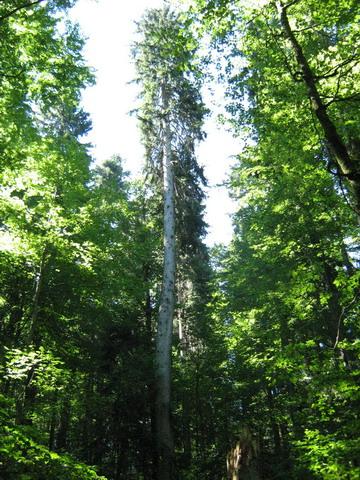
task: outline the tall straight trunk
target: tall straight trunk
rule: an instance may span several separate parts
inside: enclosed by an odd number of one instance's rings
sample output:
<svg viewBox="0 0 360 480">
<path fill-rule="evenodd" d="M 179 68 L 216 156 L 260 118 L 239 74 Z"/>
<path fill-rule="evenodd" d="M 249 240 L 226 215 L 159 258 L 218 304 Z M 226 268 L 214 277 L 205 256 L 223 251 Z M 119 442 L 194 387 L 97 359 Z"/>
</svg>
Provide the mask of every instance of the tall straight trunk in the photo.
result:
<svg viewBox="0 0 360 480">
<path fill-rule="evenodd" d="M 352 149 L 347 146 L 341 137 L 336 126 L 330 117 L 328 113 L 326 104 L 322 100 L 317 86 L 316 77 L 313 72 L 300 44 L 291 28 L 287 13 L 287 9 L 293 2 L 287 6 L 283 4 L 281 0 L 277 0 L 276 4 L 281 24 L 285 38 L 289 41 L 296 58 L 297 63 L 301 71 L 303 80 L 307 88 L 309 99 L 311 103 L 311 107 L 321 126 L 331 154 L 338 168 L 339 175 L 345 177 L 348 181 L 355 198 L 355 205 L 358 216 L 360 217 L 360 153 L 357 148 Z"/>
<path fill-rule="evenodd" d="M 175 294 L 175 207 L 174 184 L 174 174 L 172 162 L 171 143 L 171 132 L 167 114 L 168 110 L 168 99 L 165 83 L 161 88 L 163 111 L 163 132 L 164 136 L 163 155 L 163 179 L 164 213 L 163 223 L 164 227 L 163 241 L 164 245 L 164 258 L 162 290 L 158 320 L 156 340 L 155 369 L 156 396 L 155 400 L 156 418 L 156 432 L 158 463 L 158 480 L 170 480 L 173 476 L 173 463 L 174 449 L 170 415 L 171 381 L 171 352 L 174 308 Z"/>
</svg>

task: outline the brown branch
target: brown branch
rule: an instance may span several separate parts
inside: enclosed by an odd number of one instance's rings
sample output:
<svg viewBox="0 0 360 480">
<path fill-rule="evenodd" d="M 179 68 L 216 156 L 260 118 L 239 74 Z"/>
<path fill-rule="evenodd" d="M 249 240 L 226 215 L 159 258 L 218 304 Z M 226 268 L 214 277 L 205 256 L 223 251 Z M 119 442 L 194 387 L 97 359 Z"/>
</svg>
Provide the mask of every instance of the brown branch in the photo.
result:
<svg viewBox="0 0 360 480">
<path fill-rule="evenodd" d="M 333 96 L 333 100 L 338 97 L 340 90 L 341 85 L 341 81 L 343 76 L 344 75 L 340 74 L 337 79 L 336 91 L 335 92 Z M 332 103 L 334 102 L 330 101 L 325 104 L 326 108 Z"/>
<path fill-rule="evenodd" d="M 337 66 L 330 69 L 325 73 L 324 74 L 313 76 L 317 80 L 323 79 L 327 79 L 336 76 L 339 70 L 340 69 L 344 66 L 345 66 L 354 61 L 360 60 L 360 56 L 358 55 L 353 55 L 353 56 L 345 60 L 337 65 Z M 347 72 L 351 71 L 351 69 L 347 71 Z"/>
<path fill-rule="evenodd" d="M 326 103 L 326 106 L 328 106 L 332 104 L 333 103 L 337 102 L 356 101 L 360 101 L 360 93 L 356 93 L 356 94 L 350 96 L 344 97 L 339 97 L 335 95 L 330 101 Z"/>
<path fill-rule="evenodd" d="M 261 10 L 260 12 L 256 14 L 249 20 L 245 23 L 246 28 L 247 27 L 251 25 L 255 20 L 263 15 L 263 11 Z"/>
<path fill-rule="evenodd" d="M 301 2 L 303 0 L 293 0 L 291 1 L 285 5 L 282 5 L 282 8 L 285 9 L 285 10 L 294 5 Z"/>
<path fill-rule="evenodd" d="M 339 186 L 343 197 L 345 202 L 350 209 L 358 216 L 359 216 L 359 211 L 353 207 L 353 206 L 348 199 L 348 196 L 346 192 L 342 181 L 342 176 L 338 169 L 336 175 L 339 181 Z M 341 320 L 340 318 L 339 322 Z"/>
<path fill-rule="evenodd" d="M 310 25 L 306 27 L 299 29 L 293 30 L 293 33 L 302 33 L 302 32 L 310 30 L 315 28 L 321 25 L 317 23 L 316 24 Z"/>
<path fill-rule="evenodd" d="M 16 13 L 20 10 L 25 9 L 40 3 L 44 1 L 45 0 L 36 0 L 34 1 L 29 3 L 25 3 L 20 5 L 12 10 L 5 14 L 0 17 L 0 23 L 11 16 Z"/>
<path fill-rule="evenodd" d="M 341 324 L 346 311 L 353 305 L 358 298 L 358 295 L 355 295 L 355 296 L 352 300 L 347 306 L 343 306 L 342 309 L 341 313 L 338 320 L 337 333 L 333 349 L 336 349 L 338 344 L 340 340 L 340 336 Z"/>
</svg>

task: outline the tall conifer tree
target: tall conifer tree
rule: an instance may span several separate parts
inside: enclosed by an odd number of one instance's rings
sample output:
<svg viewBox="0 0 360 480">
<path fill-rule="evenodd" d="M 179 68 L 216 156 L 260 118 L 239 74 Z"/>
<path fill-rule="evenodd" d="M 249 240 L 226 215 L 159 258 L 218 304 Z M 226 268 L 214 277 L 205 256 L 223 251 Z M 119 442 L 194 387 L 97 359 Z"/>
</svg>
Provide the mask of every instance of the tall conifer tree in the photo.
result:
<svg viewBox="0 0 360 480">
<path fill-rule="evenodd" d="M 164 260 L 162 288 L 157 326 L 155 363 L 156 405 L 156 432 L 158 471 L 158 478 L 162 480 L 174 478 L 173 464 L 174 446 L 170 417 L 171 387 L 171 351 L 175 297 L 176 243 L 179 237 L 180 223 L 175 213 L 189 208 L 188 203 L 197 195 L 200 181 L 205 181 L 201 170 L 197 165 L 194 153 L 194 143 L 202 138 L 202 122 L 205 112 L 199 91 L 199 79 L 194 66 L 193 58 L 196 48 L 196 43 L 179 19 L 169 8 L 159 10 L 149 10 L 138 27 L 142 39 L 135 45 L 134 54 L 138 75 L 142 90 L 141 96 L 143 101 L 139 114 L 146 153 L 147 169 L 156 183 L 162 182 L 163 204 L 163 230 Z M 187 182 L 180 181 L 179 172 L 186 172 Z"/>
</svg>

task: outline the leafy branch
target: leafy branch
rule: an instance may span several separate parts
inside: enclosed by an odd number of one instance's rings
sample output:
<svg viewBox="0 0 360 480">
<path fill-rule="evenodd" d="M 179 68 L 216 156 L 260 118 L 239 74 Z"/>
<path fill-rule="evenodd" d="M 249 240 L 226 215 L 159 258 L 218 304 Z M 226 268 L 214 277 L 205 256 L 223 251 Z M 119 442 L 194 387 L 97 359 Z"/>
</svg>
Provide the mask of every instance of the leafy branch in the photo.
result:
<svg viewBox="0 0 360 480">
<path fill-rule="evenodd" d="M 320 75 L 316 75 L 314 76 L 315 80 L 327 79 L 336 76 L 341 68 L 353 62 L 353 61 L 357 61 L 360 60 L 360 56 L 356 54 L 352 55 L 352 56 L 340 63 L 335 67 L 333 67 L 326 72 Z M 351 71 L 352 70 L 348 70 L 347 72 Z"/>
<path fill-rule="evenodd" d="M 44 1 L 45 0 L 36 0 L 34 1 L 29 3 L 25 3 L 20 5 L 16 7 L 12 10 L 8 12 L 0 17 L 0 23 L 4 21 L 6 19 L 10 17 L 14 14 L 23 9 L 25 9 L 40 3 Z"/>
</svg>

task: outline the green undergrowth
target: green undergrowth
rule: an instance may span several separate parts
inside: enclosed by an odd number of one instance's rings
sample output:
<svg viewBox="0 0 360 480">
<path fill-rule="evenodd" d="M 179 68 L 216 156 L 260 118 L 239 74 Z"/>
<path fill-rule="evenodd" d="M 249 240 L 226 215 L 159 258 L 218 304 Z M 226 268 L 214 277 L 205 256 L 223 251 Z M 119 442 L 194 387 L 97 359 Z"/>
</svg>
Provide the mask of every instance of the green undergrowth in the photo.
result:
<svg viewBox="0 0 360 480">
<path fill-rule="evenodd" d="M 97 475 L 94 469 L 77 461 L 67 454 L 59 454 L 50 450 L 33 439 L 31 433 L 31 427 L 24 426 L 16 426 L 12 425 L 8 411 L 8 404 L 6 398 L 0 395 L 0 478 L 9 480 L 106 480 L 105 477 Z"/>
</svg>

